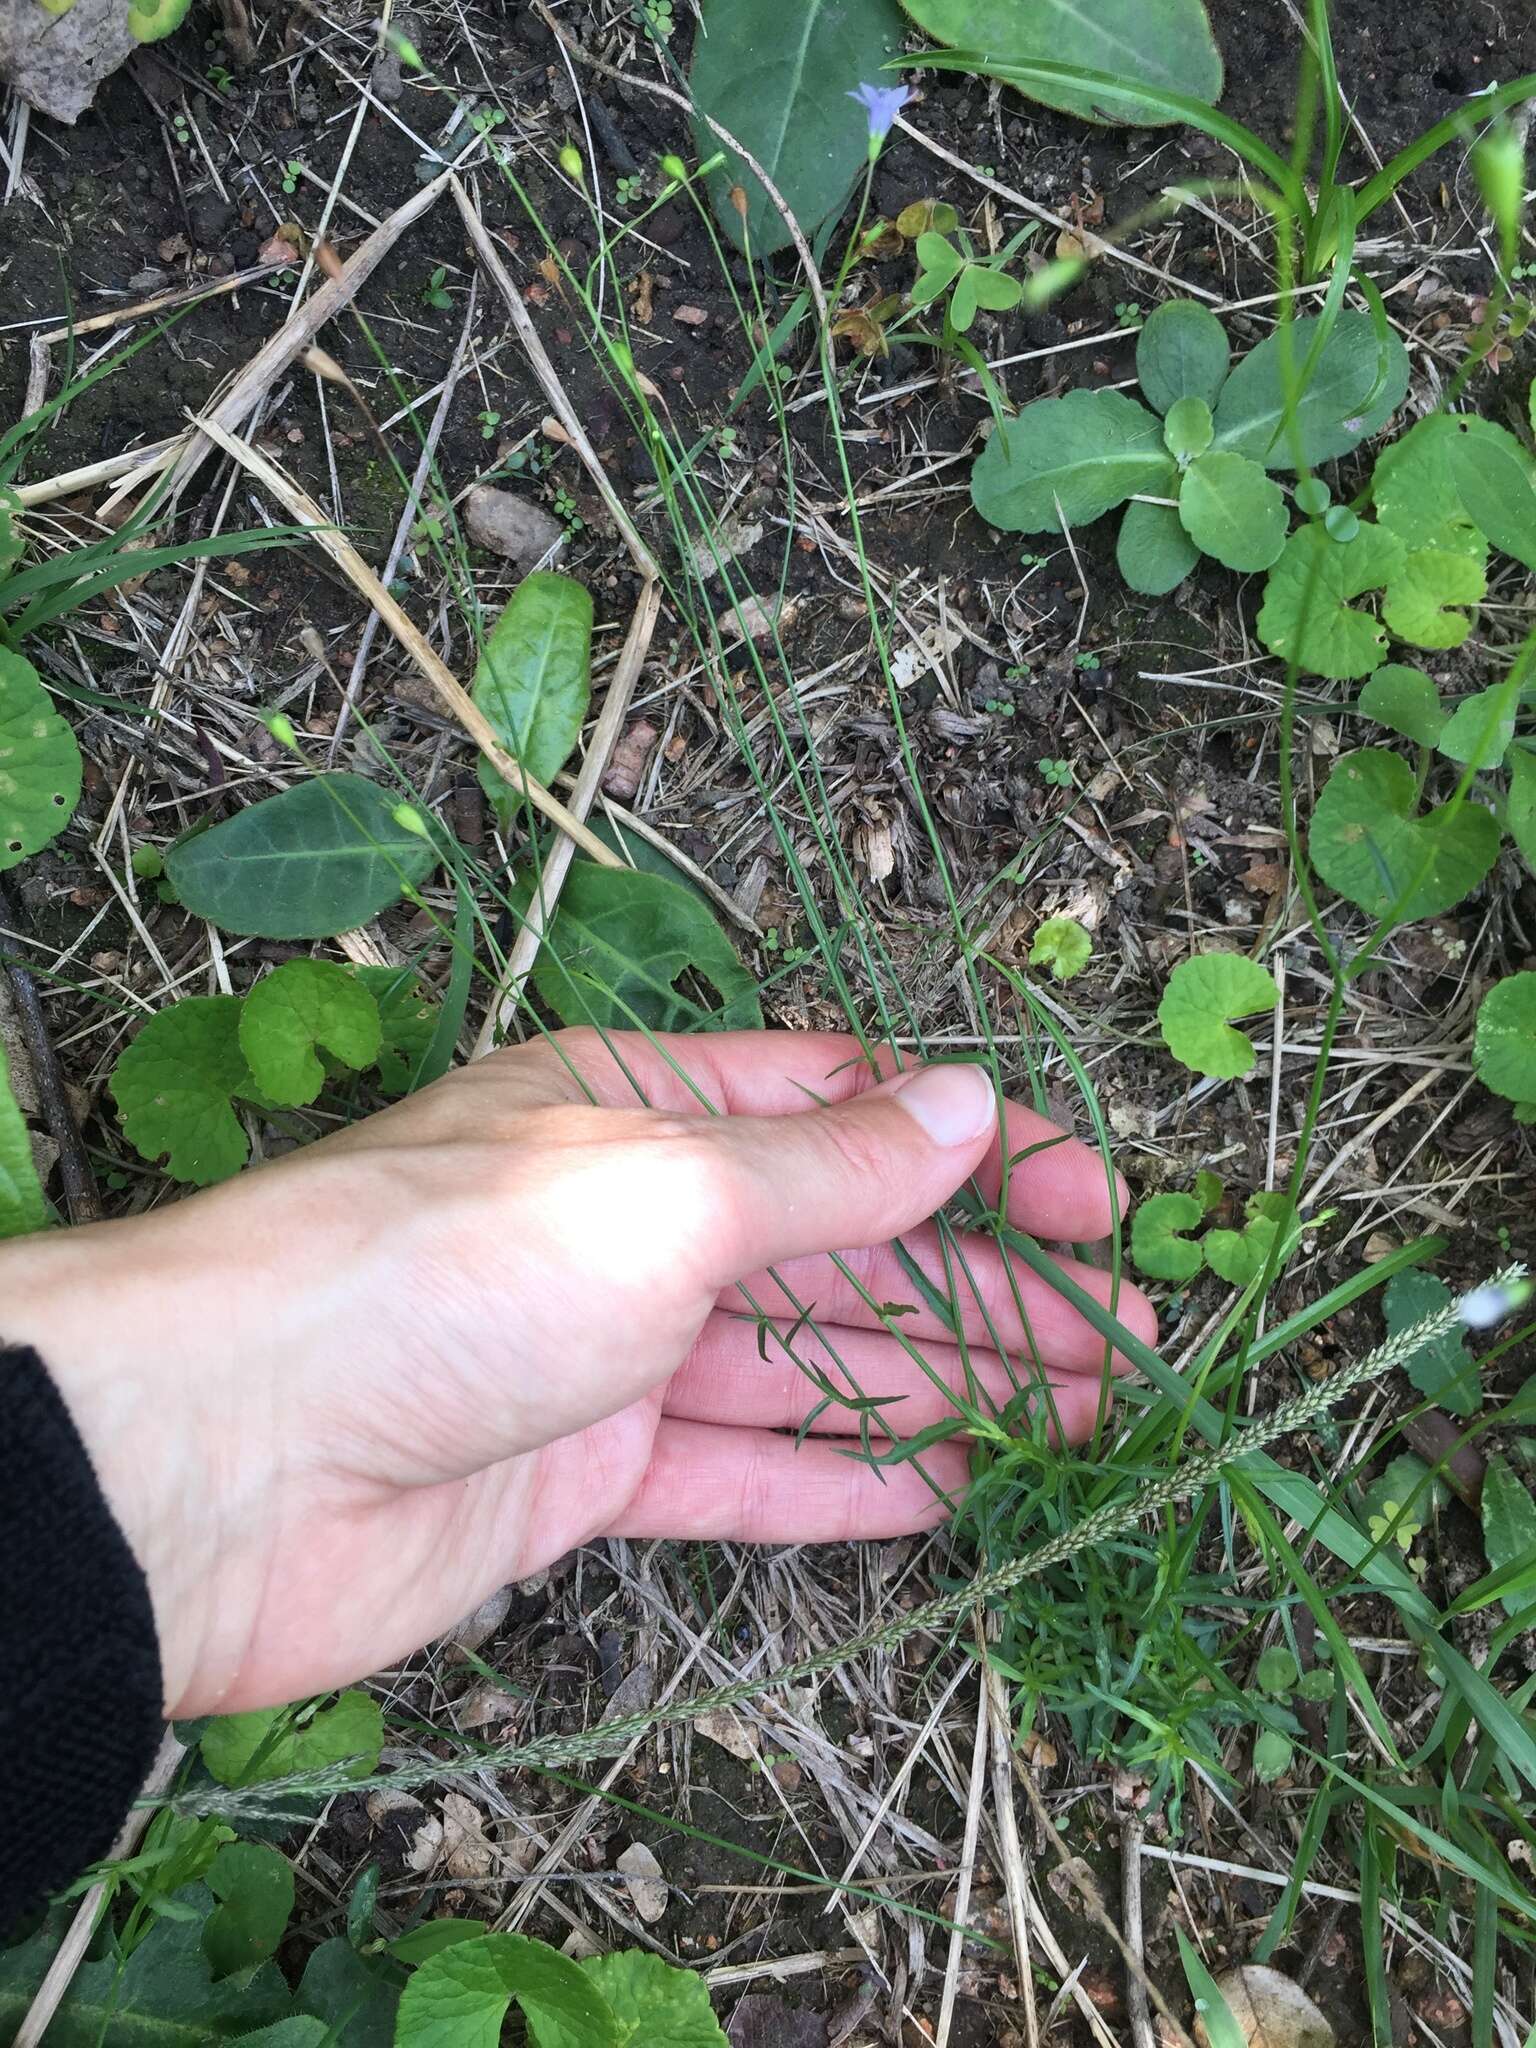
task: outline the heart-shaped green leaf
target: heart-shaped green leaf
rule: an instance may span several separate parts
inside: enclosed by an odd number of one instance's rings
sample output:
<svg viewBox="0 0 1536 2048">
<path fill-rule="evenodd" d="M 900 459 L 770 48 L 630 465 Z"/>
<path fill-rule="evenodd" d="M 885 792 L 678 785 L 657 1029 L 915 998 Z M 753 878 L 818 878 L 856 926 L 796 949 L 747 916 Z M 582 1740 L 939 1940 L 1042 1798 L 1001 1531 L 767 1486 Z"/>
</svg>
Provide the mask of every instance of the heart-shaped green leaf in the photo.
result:
<svg viewBox="0 0 1536 2048">
<path fill-rule="evenodd" d="M 379 1058 L 382 1040 L 379 1008 L 371 992 L 354 975 L 335 963 L 303 959 L 287 962 L 256 983 L 243 1001 L 239 1023 L 239 1043 L 259 1091 L 273 1102 L 297 1107 L 312 1102 L 325 1084 L 326 1071 L 316 1052 L 320 1047 L 354 1071 L 366 1069 Z"/>
<path fill-rule="evenodd" d="M 535 2041 L 559 2042 L 565 2048 L 620 2048 L 633 2032 L 621 2032 L 606 1998 L 578 1964 L 539 1941 L 511 1933 L 494 1933 L 451 1945 L 419 1965 L 401 1993 L 395 2048 L 498 2048 L 510 2003 L 516 1998 Z"/>
<path fill-rule="evenodd" d="M 1499 822 L 1482 806 L 1465 802 L 1453 816 L 1448 805 L 1419 815 L 1417 781 L 1407 762 L 1384 749 L 1365 749 L 1340 758 L 1317 801 L 1308 842 L 1313 862 L 1326 884 L 1373 916 L 1381 917 L 1408 891 L 1399 914 L 1406 921 L 1436 915 L 1461 901 L 1488 874 L 1498 853 Z"/>
<path fill-rule="evenodd" d="M 1403 664 L 1385 664 L 1371 675 L 1362 688 L 1358 706 L 1363 714 L 1423 746 L 1435 745 L 1446 725 L 1447 715 L 1441 704 L 1435 683 L 1421 672 Z"/>
<path fill-rule="evenodd" d="M 788 10 L 781 0 L 710 0 L 694 40 L 690 85 L 698 116 L 710 116 L 758 161 L 803 231 L 809 232 L 840 206 L 868 159 L 868 118 L 848 96 L 860 83 L 879 80 L 884 65 L 901 47 L 905 24 L 894 0 L 805 0 Z M 733 150 L 726 150 L 726 164 L 708 179 L 714 210 L 735 247 L 763 257 L 790 244 L 790 231 L 755 173 Z M 699 157 L 714 158 L 724 147 L 704 119 L 694 123 Z M 745 219 L 730 196 L 736 187 L 745 195 Z"/>
<path fill-rule="evenodd" d="M 1450 545 L 1446 529 L 1478 530 L 1462 504 L 1457 487 L 1453 457 L 1458 444 L 1466 435 L 1486 446 L 1512 440 L 1499 428 L 1477 416 L 1454 416 L 1438 413 L 1426 416 L 1380 452 L 1371 479 L 1371 495 L 1379 525 L 1397 534 L 1409 548 Z"/>
<path fill-rule="evenodd" d="M 1506 977 L 1489 990 L 1480 1004 L 1474 1031 L 1473 1064 L 1480 1080 L 1493 1092 L 1521 1104 L 1536 1103 L 1536 972 L 1523 971 Z"/>
<path fill-rule="evenodd" d="M 1252 1041 L 1231 1021 L 1273 1009 L 1279 998 L 1278 987 L 1267 970 L 1242 954 L 1210 951 L 1180 963 L 1171 974 L 1157 1013 L 1165 1044 L 1178 1062 L 1202 1075 L 1233 1079 L 1251 1072 L 1257 1057 Z"/>
<path fill-rule="evenodd" d="M 1467 424 L 1465 416 L 1456 415 L 1449 421 L 1456 437 L 1450 446 L 1450 467 L 1460 499 L 1473 525 L 1496 547 L 1532 569 L 1536 569 L 1536 474 L 1529 456 L 1511 434 L 1491 422 L 1480 421 L 1475 429 Z"/>
<path fill-rule="evenodd" d="M 221 996 L 184 998 L 149 1018 L 119 1057 L 109 1082 L 126 1137 L 151 1162 L 165 1157 L 170 1174 L 179 1180 L 203 1187 L 231 1176 L 245 1164 L 250 1149 L 246 1133 L 232 1105 L 235 1098 L 249 1098 L 258 1091 L 239 1042 L 240 998 Z"/>
<path fill-rule="evenodd" d="M 22 1235 L 44 1228 L 50 1220 L 48 1206 L 36 1169 L 29 1129 L 12 1090 L 4 1045 L 0 1041 L 0 1240 Z"/>
<path fill-rule="evenodd" d="M 1213 1271 L 1230 1286 L 1243 1290 L 1259 1277 L 1269 1257 L 1288 1204 L 1284 1193 L 1262 1192 L 1250 1198 L 1246 1206 L 1246 1219 L 1242 1231 L 1220 1228 L 1210 1230 L 1202 1243 L 1206 1260 Z"/>
<path fill-rule="evenodd" d="M 1168 414 L 1179 400 L 1194 397 L 1213 409 L 1229 372 L 1230 351 L 1224 328 L 1206 306 L 1186 299 L 1166 301 L 1153 311 L 1139 333 L 1136 346 L 1136 370 L 1144 397 L 1159 413 Z"/>
<path fill-rule="evenodd" d="M 1021 280 L 1000 270 L 981 264 L 968 265 L 973 274 L 972 287 L 977 304 L 984 309 L 991 311 L 1008 311 L 1018 304 L 1023 295 L 1023 286 Z"/>
<path fill-rule="evenodd" d="M 919 234 L 914 246 L 919 265 L 919 272 L 912 286 L 910 297 L 914 306 L 926 305 L 936 299 L 954 283 L 965 267 L 964 259 L 951 242 L 941 233 L 929 230 Z"/>
<path fill-rule="evenodd" d="M 1116 560 L 1121 574 L 1131 589 L 1147 595 L 1163 595 L 1175 588 L 1198 563 L 1200 551 L 1185 531 L 1176 504 L 1158 504 L 1138 499 L 1127 505 L 1117 541 Z"/>
<path fill-rule="evenodd" d="M 438 859 L 431 843 L 398 819 L 399 800 L 360 776 L 341 772 L 319 775 L 238 812 L 234 817 L 169 849 L 165 868 L 182 904 L 192 913 L 236 934 L 283 939 L 327 938 L 365 923 L 426 878 Z"/>
<path fill-rule="evenodd" d="M 1012 532 L 1062 531 L 1062 518 L 1072 527 L 1086 525 L 1138 493 L 1171 497 L 1175 469 L 1162 443 L 1162 422 L 1136 402 L 1115 391 L 1080 391 L 1034 403 L 995 430 L 972 470 L 972 495 L 977 512 L 992 525 Z"/>
<path fill-rule="evenodd" d="M 1205 1213 L 1201 1202 L 1192 1194 L 1173 1192 L 1154 1195 L 1140 1202 L 1132 1215 L 1131 1256 L 1139 1271 L 1148 1276 L 1183 1286 L 1199 1272 L 1202 1264 L 1201 1246 L 1180 1233 L 1197 1228 Z"/>
<path fill-rule="evenodd" d="M 1275 469 L 1291 469 L 1300 457 L 1310 468 L 1345 453 L 1379 430 L 1401 402 L 1407 387 L 1408 359 L 1402 343 L 1390 329 L 1380 338 L 1369 315 L 1345 310 L 1338 317 L 1296 407 L 1297 438 L 1287 426 L 1282 332 L 1271 335 L 1237 364 L 1222 389 L 1215 408 L 1215 445 Z M 1291 362 L 1299 378 L 1318 333 L 1318 316 L 1306 316 L 1291 324 Z"/>
<path fill-rule="evenodd" d="M 0 645 L 0 872 L 47 846 L 68 823 L 80 796 L 82 769 L 80 753 L 70 728 L 56 711 L 32 664 L 18 653 Z"/>
<path fill-rule="evenodd" d="M 1501 764 L 1513 738 L 1519 704 L 1518 691 L 1506 682 L 1482 689 L 1461 700 L 1450 715 L 1437 742 L 1439 753 L 1460 764 L 1485 771 Z"/>
<path fill-rule="evenodd" d="M 568 759 L 579 738 L 590 698 L 590 652 L 593 616 L 592 597 L 580 582 L 555 572 L 537 570 L 520 583 L 487 637 L 470 691 L 509 753 L 538 781 L 549 785 Z M 518 795 L 482 756 L 479 763 L 480 782 L 504 816 L 517 805 Z"/>
<path fill-rule="evenodd" d="M 275 1953 L 293 1910 L 295 1891 L 292 1865 L 275 1848 L 254 1841 L 235 1841 L 220 1847 L 212 1862 L 205 1882 L 220 1902 L 203 1926 L 203 1948 L 216 1980 L 257 1965 Z"/>
<path fill-rule="evenodd" d="M 1365 522 L 1351 540 L 1338 542 L 1314 524 L 1292 532 L 1269 576 L 1257 624 L 1260 639 L 1277 656 L 1294 660 L 1300 669 L 1338 680 L 1367 675 L 1380 666 L 1387 642 L 1385 630 L 1375 618 L 1350 606 L 1349 600 L 1383 586 L 1400 567 L 1406 553 L 1400 539 Z"/>
<path fill-rule="evenodd" d="M 1236 454 L 1214 451 L 1198 455 L 1184 472 L 1179 493 L 1179 516 L 1189 536 L 1201 550 L 1232 570 L 1249 573 L 1267 568 L 1276 561 L 1284 544 L 1289 511 L 1281 491 L 1258 464 Z"/>
<path fill-rule="evenodd" d="M 1214 103 L 1223 90 L 1221 62 L 1201 0 L 1095 0 L 1091 8 L 1070 0 L 910 0 L 902 0 L 908 14 L 935 41 L 980 54 L 976 69 L 985 71 L 989 63 L 1054 62 L 1159 86 Z M 1117 99 L 1111 90 L 1084 92 L 1052 83 L 1031 86 L 1028 96 L 1086 120 L 1147 125 L 1157 119 L 1141 102 Z"/>
<path fill-rule="evenodd" d="M 1388 581 L 1382 599 L 1382 620 L 1396 636 L 1424 649 L 1447 649 L 1461 645 L 1471 630 L 1471 617 L 1454 607 L 1478 603 L 1486 592 L 1485 546 L 1480 535 L 1465 527 L 1443 529 L 1442 538 L 1452 544 L 1411 548 Z"/>
<path fill-rule="evenodd" d="M 1164 421 L 1164 443 L 1169 452 L 1177 461 L 1184 462 L 1202 454 L 1210 447 L 1214 429 L 1210 405 L 1201 397 L 1191 395 L 1176 399 L 1169 408 Z"/>
</svg>

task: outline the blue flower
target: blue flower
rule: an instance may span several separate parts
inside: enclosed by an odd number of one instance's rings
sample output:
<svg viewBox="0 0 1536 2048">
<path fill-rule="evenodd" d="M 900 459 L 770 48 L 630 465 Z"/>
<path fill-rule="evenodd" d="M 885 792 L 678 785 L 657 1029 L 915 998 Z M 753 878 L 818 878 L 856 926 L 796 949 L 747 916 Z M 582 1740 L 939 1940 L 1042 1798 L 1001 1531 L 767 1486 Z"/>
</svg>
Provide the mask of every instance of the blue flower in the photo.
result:
<svg viewBox="0 0 1536 2048">
<path fill-rule="evenodd" d="M 847 94 L 864 107 L 868 115 L 870 143 L 876 147 L 884 141 L 898 113 L 911 97 L 910 89 L 904 86 L 887 87 L 875 84 L 863 83 Z"/>
</svg>

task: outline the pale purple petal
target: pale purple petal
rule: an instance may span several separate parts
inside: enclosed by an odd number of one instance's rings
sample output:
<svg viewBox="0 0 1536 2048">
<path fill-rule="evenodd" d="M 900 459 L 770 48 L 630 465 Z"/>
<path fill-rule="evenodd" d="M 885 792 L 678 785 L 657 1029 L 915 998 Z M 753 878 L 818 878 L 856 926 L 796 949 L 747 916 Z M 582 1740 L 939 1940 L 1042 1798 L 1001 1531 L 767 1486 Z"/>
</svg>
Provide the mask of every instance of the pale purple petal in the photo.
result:
<svg viewBox="0 0 1536 2048">
<path fill-rule="evenodd" d="M 867 83 L 862 83 L 847 95 L 864 107 L 868 116 L 869 134 L 872 142 L 879 143 L 884 141 L 897 115 L 911 96 L 909 88 L 900 85 L 889 87 Z"/>
</svg>

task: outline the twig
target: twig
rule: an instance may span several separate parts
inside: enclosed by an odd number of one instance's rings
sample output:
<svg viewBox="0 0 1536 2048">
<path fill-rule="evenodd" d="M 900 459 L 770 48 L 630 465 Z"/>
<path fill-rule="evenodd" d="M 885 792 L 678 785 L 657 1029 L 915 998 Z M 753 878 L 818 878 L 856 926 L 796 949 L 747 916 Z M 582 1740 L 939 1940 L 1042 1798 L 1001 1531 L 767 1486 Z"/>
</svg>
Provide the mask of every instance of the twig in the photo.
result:
<svg viewBox="0 0 1536 2048">
<path fill-rule="evenodd" d="M 1023 2008 L 1029 2048 L 1038 2048 L 1040 2033 L 1029 1938 L 1028 1875 L 1024 1862 L 1012 1789 L 1010 1720 L 999 1674 L 988 1655 L 984 1633 L 978 1643 L 983 1665 L 983 1686 L 990 1737 L 993 1804 L 1015 1957 L 1019 2001 Z"/>
<path fill-rule="evenodd" d="M 1143 1823 L 1134 1816 L 1126 1821 L 1121 1834 L 1122 1872 L 1122 1906 L 1125 1942 L 1128 1950 L 1127 1991 L 1130 2024 L 1135 2048 L 1158 2048 L 1152 2021 L 1146 1981 L 1142 1895 L 1141 1850 L 1144 1833 Z M 1129 1958 L 1133 1958 L 1137 1967 L 1129 1968 Z"/>
<path fill-rule="evenodd" d="M 986 1689 L 978 1690 L 976 1727 L 971 1760 L 968 1796 L 953 1914 L 953 1925 L 947 1951 L 943 1989 L 936 2028 L 934 2048 L 947 2048 L 954 2014 L 978 1842 L 983 1794 L 986 1782 L 985 1764 L 989 1730 Z"/>
<path fill-rule="evenodd" d="M 40 1105 L 50 1134 L 59 1152 L 59 1170 L 69 1222 L 76 1224 L 100 1221 L 103 1213 L 95 1180 L 75 1121 L 61 1069 L 32 976 L 19 960 L 7 959 L 7 971 L 38 1090 Z M 0 918 L 10 930 L 21 930 L 20 916 L 9 893 L 0 885 Z"/>
</svg>

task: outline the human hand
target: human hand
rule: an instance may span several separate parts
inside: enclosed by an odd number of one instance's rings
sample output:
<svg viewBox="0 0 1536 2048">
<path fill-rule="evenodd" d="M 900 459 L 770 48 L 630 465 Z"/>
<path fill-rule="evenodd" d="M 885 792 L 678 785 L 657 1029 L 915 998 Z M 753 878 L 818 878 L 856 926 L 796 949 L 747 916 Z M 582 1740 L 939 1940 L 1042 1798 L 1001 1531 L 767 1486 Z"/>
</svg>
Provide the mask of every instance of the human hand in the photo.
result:
<svg viewBox="0 0 1536 2048">
<path fill-rule="evenodd" d="M 878 1411 L 900 1437 L 954 1412 L 903 1347 L 915 1345 L 943 1384 L 964 1386 L 961 1353 L 903 1271 L 889 1240 L 898 1236 L 944 1293 L 947 1279 L 932 1215 L 971 1174 L 995 1196 L 1002 1164 L 995 1099 L 978 1067 L 936 1066 L 874 1084 L 851 1039 L 759 1032 L 664 1040 L 570 1032 L 483 1060 L 356 1126 L 223 1187 L 140 1219 L 27 1239 L 0 1249 L 0 1339 L 36 1345 L 62 1390 L 152 1591 L 169 1714 L 233 1711 L 327 1690 L 418 1648 L 502 1584 L 601 1534 L 788 1543 L 886 1537 L 941 1521 L 966 1482 L 961 1441 L 879 1472 L 848 1452 L 857 1414 L 826 1407 L 799 1449 L 791 1435 L 820 1397 L 793 1359 L 811 1360 L 838 1385 L 893 1403 Z M 1016 1300 L 994 1245 L 980 1238 L 968 1262 L 987 1304 L 964 1317 L 972 1367 L 1000 1407 L 1018 1383 L 991 1343 L 1027 1350 L 1021 1300 L 1066 1433 L 1086 1435 L 1098 1406 L 1103 1341 L 1046 1285 L 1020 1272 Z M 1069 1140 L 1031 1153 L 1009 1174 L 1008 1214 L 1019 1227 L 1057 1239 L 1095 1240 L 1111 1227 L 1111 1197 L 1099 1156 Z M 1009 1158 L 1055 1133 L 1030 1109 L 1008 1107 Z M 1144 1340 L 1156 1336 L 1150 1304 L 1123 1282 L 1116 1312 Z M 916 1303 L 889 1331 L 859 1290 L 878 1304 Z M 1109 1276 L 1065 1262 L 1082 1284 L 1107 1301 Z M 754 1301 L 775 1323 L 762 1349 Z M 847 1248 L 852 1285 L 826 1254 Z"/>
</svg>

